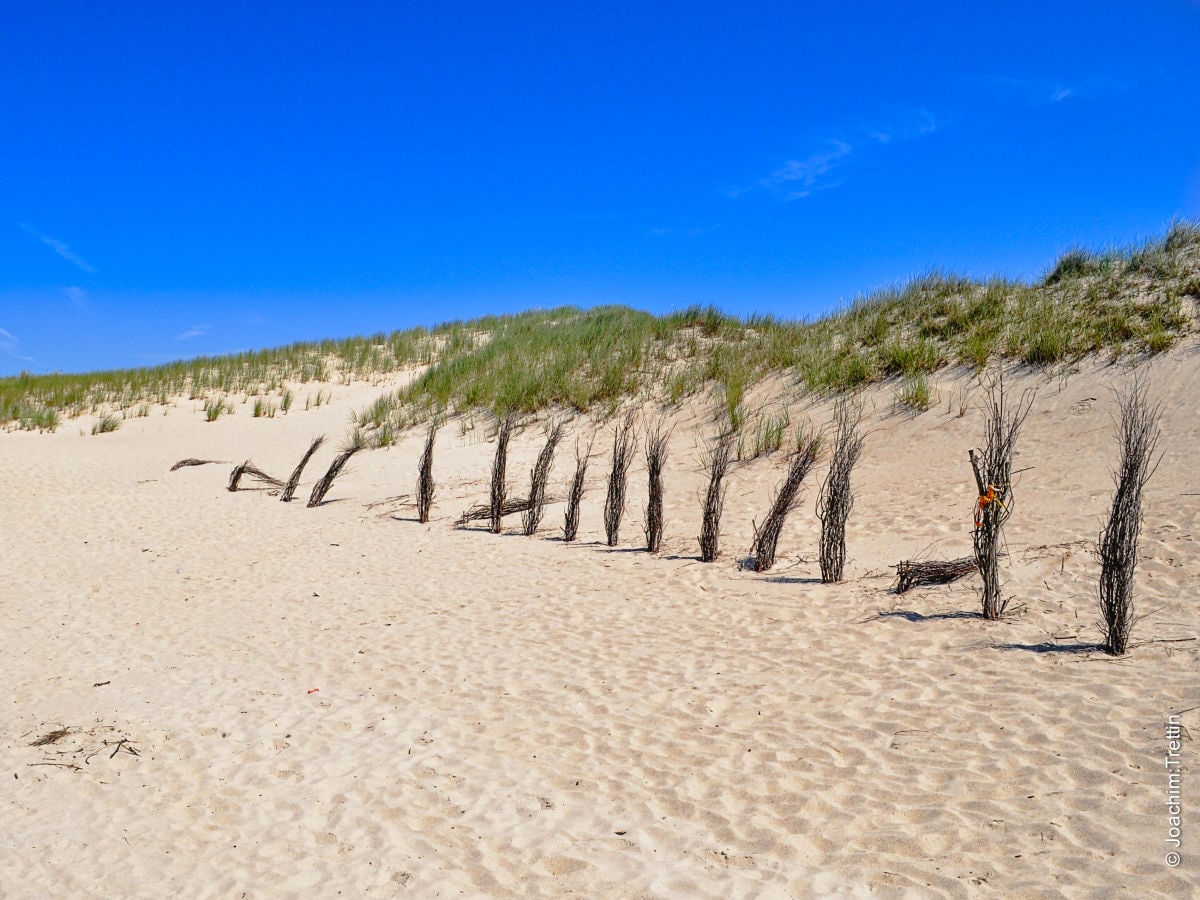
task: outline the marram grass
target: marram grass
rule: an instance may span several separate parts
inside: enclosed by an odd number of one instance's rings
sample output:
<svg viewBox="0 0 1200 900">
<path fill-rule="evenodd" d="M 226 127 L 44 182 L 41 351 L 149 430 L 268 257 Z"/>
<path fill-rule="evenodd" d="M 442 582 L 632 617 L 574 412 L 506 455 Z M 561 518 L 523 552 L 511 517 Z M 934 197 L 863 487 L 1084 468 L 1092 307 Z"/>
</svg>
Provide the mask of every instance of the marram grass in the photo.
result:
<svg viewBox="0 0 1200 900">
<path fill-rule="evenodd" d="M 1037 367 L 1072 361 L 1093 353 L 1120 355 L 1161 353 L 1196 328 L 1200 294 L 1200 224 L 1179 221 L 1161 238 L 1127 250 L 1066 252 L 1036 284 L 999 279 L 981 281 L 935 272 L 864 297 L 817 321 L 788 321 L 764 315 L 738 319 L 711 308 L 695 307 L 660 317 L 621 306 L 539 310 L 369 336 L 306 343 L 236 355 L 200 358 L 151 368 L 81 374 L 23 375 L 0 379 L 0 422 L 11 428 L 54 430 L 63 418 L 185 397 L 215 403 L 234 394 L 262 397 L 263 408 L 291 409 L 294 395 L 288 385 L 329 379 L 367 379 L 421 364 L 426 370 L 406 388 L 386 395 L 354 418 L 359 426 L 375 431 L 402 428 L 444 411 L 533 412 L 551 407 L 614 413 L 628 397 L 642 396 L 675 403 L 717 384 L 735 414 L 749 385 L 773 373 L 792 373 L 801 389 L 816 393 L 837 392 L 889 378 L 919 386 L 923 376 L 951 363 L 979 368 L 1001 358 Z"/>
</svg>

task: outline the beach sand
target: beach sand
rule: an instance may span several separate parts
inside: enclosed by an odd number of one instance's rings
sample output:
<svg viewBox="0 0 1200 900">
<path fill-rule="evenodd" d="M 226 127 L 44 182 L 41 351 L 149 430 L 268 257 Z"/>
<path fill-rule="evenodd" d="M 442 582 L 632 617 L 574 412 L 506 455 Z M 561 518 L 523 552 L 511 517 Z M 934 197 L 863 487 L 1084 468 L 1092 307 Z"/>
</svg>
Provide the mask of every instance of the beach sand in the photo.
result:
<svg viewBox="0 0 1200 900">
<path fill-rule="evenodd" d="M 855 476 L 846 583 L 820 584 L 814 509 L 824 460 L 784 532 L 775 569 L 761 575 L 739 568 L 782 472 L 783 453 L 734 466 L 722 526 L 722 558 L 710 565 L 697 561 L 703 445 L 711 431 L 702 402 L 676 414 L 666 479 L 666 538 L 660 555 L 641 552 L 645 465 L 638 454 L 620 547 L 605 546 L 601 514 L 612 428 L 600 428 L 578 543 L 561 542 L 562 503 L 550 506 L 537 536 L 521 537 L 516 515 L 501 536 L 453 523 L 468 505 L 485 501 L 493 445 L 485 415 L 450 420 L 438 437 L 434 520 L 418 525 L 412 496 L 424 431 L 412 430 L 395 447 L 358 454 L 318 509 L 303 505 L 359 410 L 387 384 L 329 384 L 330 403 L 268 419 L 251 417 L 249 403 L 208 424 L 196 401 L 181 400 L 93 437 L 90 418 L 67 421 L 55 434 L 0 433 L 5 706 L 0 722 L 0 895 L 7 897 L 617 897 L 992 896 L 996 897 L 1189 896 L 1200 882 L 1200 785 L 1190 778 L 1200 720 L 1200 353 L 1193 342 L 1143 366 L 1163 407 L 1162 461 L 1146 492 L 1132 653 L 1117 661 L 1098 651 L 1095 542 L 1113 492 L 1115 386 L 1130 378 L 1124 366 L 1089 361 L 1072 376 L 1010 375 L 1010 391 L 1038 390 L 1018 447 L 1019 477 L 1003 572 L 1016 614 L 996 624 L 978 617 L 977 578 L 893 594 L 894 565 L 903 559 L 968 556 L 975 491 L 966 452 L 983 441 L 979 391 L 966 373 L 941 373 L 934 407 L 919 416 L 893 409 L 894 384 L 865 393 L 868 438 Z M 289 505 L 264 489 L 225 490 L 231 467 L 245 459 L 284 479 L 315 434 L 330 433 Z M 1168 867 L 1167 719 L 1182 713 L 1183 864 Z M 523 495 L 543 434 L 535 423 L 512 439 L 509 493 Z M 576 418 L 558 453 L 550 491 L 561 498 L 588 421 Z M 832 405 L 796 399 L 791 421 L 826 425 Z M 754 395 L 765 403 L 789 391 L 779 381 Z M 223 462 L 169 471 L 186 456 Z M 973 389 L 962 417 L 955 396 Z"/>
</svg>

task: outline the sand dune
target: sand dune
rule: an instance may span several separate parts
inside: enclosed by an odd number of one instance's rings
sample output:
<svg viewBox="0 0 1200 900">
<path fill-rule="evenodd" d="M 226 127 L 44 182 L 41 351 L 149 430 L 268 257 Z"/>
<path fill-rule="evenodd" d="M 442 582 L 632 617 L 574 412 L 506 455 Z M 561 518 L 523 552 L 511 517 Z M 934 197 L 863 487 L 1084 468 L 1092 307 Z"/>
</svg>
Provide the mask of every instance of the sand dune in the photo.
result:
<svg viewBox="0 0 1200 900">
<path fill-rule="evenodd" d="M 434 521 L 417 525 L 412 494 L 423 433 L 356 457 L 319 509 L 302 503 L 348 429 L 348 416 L 380 393 L 380 385 L 332 385 L 329 405 L 256 420 L 245 406 L 211 424 L 187 400 L 94 437 L 85 419 L 52 434 L 0 434 L 4 655 L 11 696 L 0 733 L 1 892 L 4 896 L 249 897 L 415 896 L 796 897 L 826 894 L 1013 897 L 1189 895 L 1197 890 L 1200 847 L 1189 834 L 1192 741 L 1185 740 L 1183 865 L 1168 868 L 1164 721 L 1179 711 L 1192 734 L 1200 727 L 1200 542 L 1200 352 L 1192 343 L 1149 364 L 1154 394 L 1164 403 L 1162 462 L 1149 487 L 1137 584 L 1138 624 L 1130 656 L 1116 661 L 1097 651 L 1094 542 L 1112 492 L 1114 396 L 1127 370 L 1095 361 L 1067 378 L 1014 374 L 1011 388 L 1038 390 L 1019 448 L 1017 506 L 1007 532 L 1006 580 L 1019 611 L 1000 624 L 980 620 L 974 579 L 894 595 L 892 566 L 904 558 L 969 554 L 974 490 L 965 452 L 981 440 L 982 414 L 972 406 L 959 417 L 955 396 L 972 388 L 967 374 L 943 373 L 936 405 L 920 416 L 896 412 L 888 385 L 865 394 L 870 432 L 858 471 L 846 584 L 820 585 L 814 505 L 824 466 L 811 475 L 803 505 L 785 529 L 777 568 L 760 575 L 738 568 L 780 476 L 781 454 L 734 466 L 723 525 L 723 558 L 709 566 L 696 560 L 707 421 L 702 403 L 676 414 L 667 475 L 667 532 L 661 555 L 641 553 L 644 459 L 635 464 L 620 547 L 604 546 L 601 511 L 611 430 L 600 428 L 578 543 L 561 542 L 562 504 L 550 507 L 537 537 L 453 525 L 465 506 L 485 499 L 492 448 L 483 417 L 447 423 L 438 440 Z M 226 491 L 229 469 L 244 458 L 285 479 L 312 436 L 332 435 L 308 468 L 296 503 L 282 504 L 267 490 Z M 511 493 L 523 493 L 542 435 L 533 425 L 512 441 Z M 558 452 L 552 492 L 562 497 L 576 436 L 595 426 L 577 418 Z M 831 405 L 797 400 L 791 419 L 827 424 Z M 787 395 L 784 382 L 760 387 L 761 402 Z M 168 471 L 185 456 L 223 462 Z"/>
</svg>

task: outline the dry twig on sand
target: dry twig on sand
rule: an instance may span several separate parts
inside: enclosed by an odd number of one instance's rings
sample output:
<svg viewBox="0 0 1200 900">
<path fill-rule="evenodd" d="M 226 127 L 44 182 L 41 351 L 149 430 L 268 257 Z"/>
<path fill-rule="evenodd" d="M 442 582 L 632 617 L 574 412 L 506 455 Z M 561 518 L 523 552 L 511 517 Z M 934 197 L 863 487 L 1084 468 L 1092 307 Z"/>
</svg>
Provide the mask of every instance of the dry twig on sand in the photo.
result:
<svg viewBox="0 0 1200 900">
<path fill-rule="evenodd" d="M 312 440 L 308 448 L 291 474 L 279 500 L 286 502 L 291 500 L 298 486 L 302 473 L 308 462 L 325 440 L 325 435 L 320 435 Z"/>
<path fill-rule="evenodd" d="M 1100 628 L 1105 637 L 1104 650 L 1111 655 L 1123 655 L 1127 650 L 1130 633 L 1136 621 L 1133 612 L 1133 583 L 1142 515 L 1143 490 L 1162 457 L 1157 450 L 1160 434 L 1161 404 L 1150 402 L 1147 381 L 1136 375 L 1129 389 L 1117 394 L 1119 412 L 1117 439 L 1120 449 L 1120 458 L 1114 475 L 1115 489 L 1108 520 L 1099 537 L 1095 553 L 1102 565 L 1099 583 Z"/>
</svg>

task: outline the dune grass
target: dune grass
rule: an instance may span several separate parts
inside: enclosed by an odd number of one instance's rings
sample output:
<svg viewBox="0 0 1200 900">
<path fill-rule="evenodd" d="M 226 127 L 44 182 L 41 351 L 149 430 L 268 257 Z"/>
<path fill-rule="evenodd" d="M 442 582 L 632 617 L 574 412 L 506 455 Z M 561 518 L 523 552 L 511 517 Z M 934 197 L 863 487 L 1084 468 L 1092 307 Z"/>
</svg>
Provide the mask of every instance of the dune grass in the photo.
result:
<svg viewBox="0 0 1200 900">
<path fill-rule="evenodd" d="M 553 407 L 612 415 L 626 398 L 639 395 L 674 404 L 718 385 L 735 415 L 747 415 L 742 401 L 748 387 L 770 374 L 791 373 L 800 389 L 815 393 L 837 392 L 886 379 L 919 387 L 922 377 L 952 363 L 979 369 L 1000 358 L 1040 367 L 1074 361 L 1094 352 L 1116 356 L 1160 353 L 1196 328 L 1200 294 L 1200 224 L 1177 221 L 1164 236 L 1135 247 L 1100 252 L 1076 249 L 1065 252 L 1038 281 L 976 280 L 936 271 L 863 297 L 817 321 L 784 320 L 769 316 L 733 317 L 712 308 L 694 307 L 659 317 L 622 306 L 546 309 L 362 337 L 303 343 L 249 353 L 177 362 L 153 368 L 72 375 L 23 375 L 0 379 L 0 424 L 51 431 L 65 417 L 118 411 L 147 402 L 166 404 L 174 398 L 257 397 L 287 413 L 294 398 L 290 385 L 332 379 L 368 379 L 417 365 L 428 367 L 410 386 L 387 395 L 356 416 L 356 424 L 369 430 L 400 429 L 447 411 L 533 412 Z"/>
</svg>

